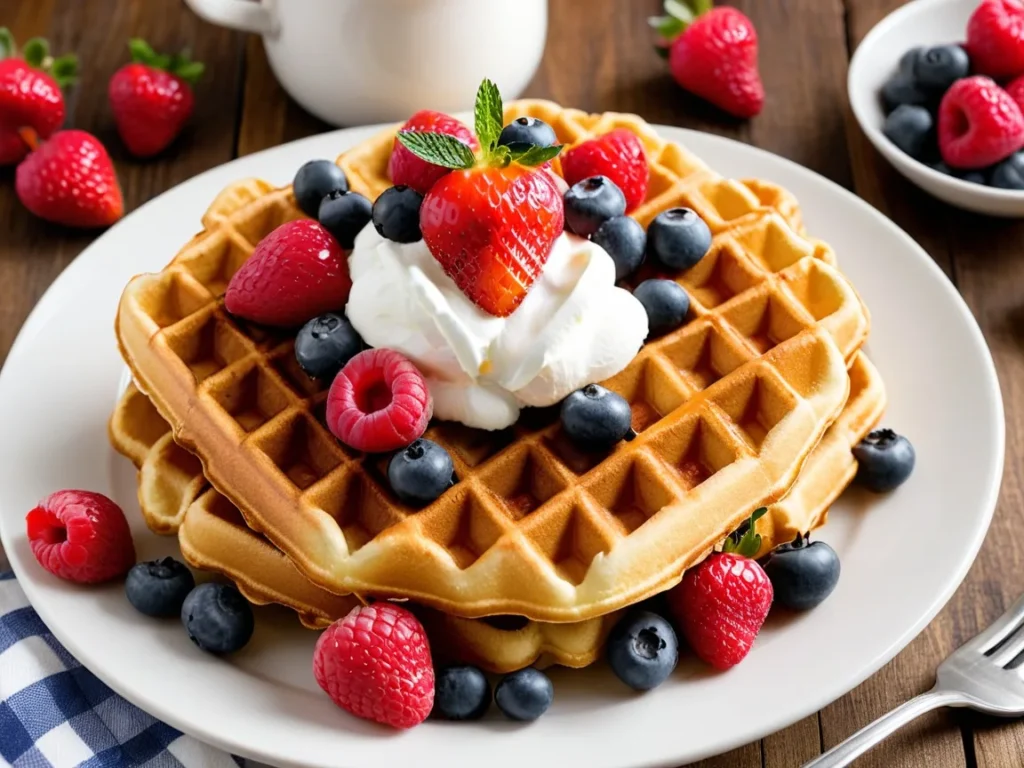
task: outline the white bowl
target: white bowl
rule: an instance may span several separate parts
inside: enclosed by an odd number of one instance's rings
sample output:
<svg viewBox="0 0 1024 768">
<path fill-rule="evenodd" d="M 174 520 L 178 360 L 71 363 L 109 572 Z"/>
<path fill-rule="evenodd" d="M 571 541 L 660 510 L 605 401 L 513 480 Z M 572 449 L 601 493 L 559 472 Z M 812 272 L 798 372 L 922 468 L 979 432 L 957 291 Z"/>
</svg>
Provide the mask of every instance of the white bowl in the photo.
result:
<svg viewBox="0 0 1024 768">
<path fill-rule="evenodd" d="M 899 58 L 911 47 L 963 42 L 968 19 L 980 0 L 915 0 L 890 14 L 875 26 L 863 40 L 853 56 L 848 73 L 848 92 L 854 114 L 862 129 L 875 147 L 902 175 L 927 192 L 952 205 L 975 212 L 1002 217 L 1024 217 L 1024 191 L 1004 190 L 964 181 L 939 172 L 912 158 L 894 145 L 883 133 L 884 114 L 880 97 L 881 86 L 897 71 Z"/>
</svg>

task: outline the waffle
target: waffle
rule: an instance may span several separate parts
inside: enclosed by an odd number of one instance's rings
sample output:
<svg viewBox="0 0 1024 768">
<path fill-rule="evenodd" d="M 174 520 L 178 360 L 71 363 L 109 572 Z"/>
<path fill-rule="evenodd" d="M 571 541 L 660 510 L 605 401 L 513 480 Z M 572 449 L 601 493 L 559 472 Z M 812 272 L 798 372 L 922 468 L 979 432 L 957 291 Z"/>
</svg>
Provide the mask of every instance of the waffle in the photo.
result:
<svg viewBox="0 0 1024 768">
<path fill-rule="evenodd" d="M 524 416 L 512 431 L 485 433 L 437 423 L 427 434 L 451 452 L 461 481 L 431 507 L 414 514 L 389 494 L 381 458 L 356 455 L 337 443 L 323 425 L 324 391 L 297 369 L 290 339 L 229 318 L 220 299 L 231 276 L 263 236 L 284 221 L 301 216 L 288 189 L 271 190 L 252 180 L 222 193 L 204 219 L 204 228 L 162 273 L 134 278 L 122 298 L 116 327 L 123 355 L 180 442 L 201 457 L 209 480 L 241 509 L 249 526 L 264 533 L 294 561 L 311 581 L 333 592 L 410 598 L 468 618 L 509 612 L 545 621 L 575 621 L 605 614 L 667 588 L 758 506 L 781 498 L 846 398 L 850 380 L 844 370 L 867 334 L 868 314 L 851 286 L 834 267 L 832 250 L 795 232 L 784 216 L 743 184 L 738 195 L 702 193 L 710 181 L 689 185 L 704 202 L 690 202 L 717 230 L 711 253 L 680 280 L 691 294 L 694 320 L 644 348 L 629 367 L 605 384 L 630 400 L 639 437 L 603 458 L 582 454 L 568 445 L 551 408 Z M 736 199 L 747 196 L 753 205 L 737 216 Z M 689 175 L 713 179 L 702 167 Z M 353 173 L 353 189 L 367 182 Z"/>
<path fill-rule="evenodd" d="M 283 553 L 246 526 L 240 512 L 227 499 L 208 486 L 196 459 L 170 440 L 170 428 L 145 396 L 132 386 L 124 393 L 109 423 L 112 444 L 139 467 L 139 500 L 147 523 L 157 532 L 178 532 L 183 555 L 194 566 L 230 577 L 250 601 L 258 604 L 277 603 L 295 610 L 305 626 L 321 629 L 359 603 L 355 597 L 337 596 L 310 583 Z M 595 661 L 620 611 L 580 622 L 557 624 L 531 621 L 520 617 L 501 617 L 497 620 L 463 619 L 427 609 L 415 608 L 428 629 L 437 660 L 472 663 L 501 674 L 530 665 L 583 667 Z M 784 499 L 772 506 L 757 526 L 762 539 L 761 557 L 800 532 L 810 531 L 825 523 L 828 508 L 851 480 L 857 468 L 850 449 L 875 425 L 885 405 L 885 392 L 880 376 L 864 355 L 858 353 L 850 369 L 851 390 L 845 408 L 810 455 L 798 479 Z M 191 464 L 196 476 L 187 479 L 184 468 Z M 165 475 L 181 480 L 165 483 Z"/>
</svg>

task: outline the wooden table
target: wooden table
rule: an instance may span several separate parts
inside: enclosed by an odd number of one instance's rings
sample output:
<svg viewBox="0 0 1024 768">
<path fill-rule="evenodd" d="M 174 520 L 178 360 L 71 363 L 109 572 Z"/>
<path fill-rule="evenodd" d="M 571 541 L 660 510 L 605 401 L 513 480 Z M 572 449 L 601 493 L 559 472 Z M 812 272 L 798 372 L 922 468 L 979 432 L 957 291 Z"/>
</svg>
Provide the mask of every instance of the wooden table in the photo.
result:
<svg viewBox="0 0 1024 768">
<path fill-rule="evenodd" d="M 933 257 L 955 283 L 977 317 L 996 358 L 1008 415 L 1006 470 L 999 508 L 983 550 L 962 588 L 930 627 L 877 675 L 830 706 L 783 731 L 701 765 L 743 768 L 790 768 L 820 753 L 895 705 L 930 686 L 938 661 L 1000 614 L 1024 588 L 1024 555 L 1018 545 L 1022 523 L 1024 423 L 1018 416 L 1024 403 L 1024 262 L 1024 223 L 989 220 L 945 207 L 906 183 L 874 152 L 853 121 L 846 98 L 845 80 L 850 53 L 870 28 L 901 0 L 734 0 L 754 21 L 761 39 L 761 68 L 768 94 L 764 114 L 750 122 L 734 121 L 679 91 L 652 50 L 645 17 L 659 12 L 659 0 L 551 0 L 550 36 L 543 66 L 525 93 L 590 110 L 634 111 L 653 122 L 690 127 L 738 138 L 794 160 L 851 189 L 906 229 Z M 56 51 L 76 50 L 83 62 L 82 82 L 69 94 L 68 124 L 98 134 L 114 156 L 129 211 L 166 189 L 202 171 L 241 155 L 329 129 L 289 100 L 274 81 L 259 40 L 204 24 L 176 0 L 0 0 L 0 25 L 10 26 L 20 41 L 37 34 L 49 37 Z M 195 119 L 176 145 L 158 160 L 140 163 L 128 157 L 116 137 L 105 95 L 108 78 L 125 60 L 129 36 L 142 36 L 161 50 L 188 46 L 209 68 L 197 91 Z M 6 354 L 24 318 L 53 279 L 96 235 L 57 228 L 29 217 L 14 195 L 12 169 L 0 169 L 0 361 Z M 927 715 L 860 761 L 857 766 L 1002 767 L 1024 765 L 1024 723 L 1000 723 L 959 711 Z M 770 707 L 770 692 L 750 692 L 763 696 Z"/>
</svg>

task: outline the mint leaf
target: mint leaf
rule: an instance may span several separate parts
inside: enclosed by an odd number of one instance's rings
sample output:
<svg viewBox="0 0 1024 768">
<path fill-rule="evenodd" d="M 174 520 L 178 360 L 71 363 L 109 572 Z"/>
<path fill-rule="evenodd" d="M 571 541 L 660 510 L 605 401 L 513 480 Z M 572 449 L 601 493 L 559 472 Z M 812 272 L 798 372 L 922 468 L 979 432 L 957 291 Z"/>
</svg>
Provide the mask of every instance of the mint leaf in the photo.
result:
<svg viewBox="0 0 1024 768">
<path fill-rule="evenodd" d="M 50 73 L 62 89 L 66 88 L 78 80 L 78 59 L 74 54 L 69 54 L 53 60 L 50 69 Z"/>
<path fill-rule="evenodd" d="M 190 62 L 178 65 L 173 72 L 179 77 L 187 82 L 191 85 L 195 85 L 205 71 L 205 65 L 200 62 Z"/>
<path fill-rule="evenodd" d="M 0 60 L 14 56 L 16 52 L 16 46 L 14 36 L 7 27 L 0 27 Z"/>
<path fill-rule="evenodd" d="M 484 79 L 478 89 L 475 105 L 475 131 L 485 157 L 488 157 L 496 145 L 502 129 L 503 113 L 501 96 L 495 84 L 488 79 Z"/>
<path fill-rule="evenodd" d="M 454 137 L 439 133 L 400 131 L 397 135 L 398 140 L 415 155 L 433 164 L 452 169 L 464 169 L 473 167 L 476 159 L 471 148 Z"/>
<path fill-rule="evenodd" d="M 491 152 L 489 164 L 494 167 L 498 167 L 502 168 L 507 167 L 513 160 L 512 152 L 509 147 L 503 145 L 499 145 L 494 147 L 493 151 Z"/>
<path fill-rule="evenodd" d="M 22 55 L 27 64 L 35 68 L 41 68 L 49 52 L 48 43 L 43 38 L 35 37 L 26 42 L 22 50 Z"/>
<path fill-rule="evenodd" d="M 520 152 L 512 152 L 511 160 L 525 166 L 535 166 L 540 165 L 556 157 L 563 150 L 563 145 L 554 145 L 548 147 L 532 146 Z"/>
</svg>

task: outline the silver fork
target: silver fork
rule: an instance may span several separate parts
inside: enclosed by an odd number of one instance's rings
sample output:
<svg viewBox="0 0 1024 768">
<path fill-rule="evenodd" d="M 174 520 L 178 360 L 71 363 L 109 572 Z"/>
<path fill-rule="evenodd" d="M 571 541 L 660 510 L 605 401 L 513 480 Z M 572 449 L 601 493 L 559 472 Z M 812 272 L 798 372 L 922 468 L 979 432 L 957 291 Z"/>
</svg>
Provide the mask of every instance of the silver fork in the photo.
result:
<svg viewBox="0 0 1024 768">
<path fill-rule="evenodd" d="M 1024 649 L 1024 595 L 1014 605 L 988 628 L 955 651 L 937 669 L 935 687 L 912 699 L 868 725 L 819 757 L 804 764 L 801 768 L 840 768 L 849 764 L 903 726 L 925 713 L 943 706 L 966 707 L 999 716 L 1024 715 Z"/>
</svg>

